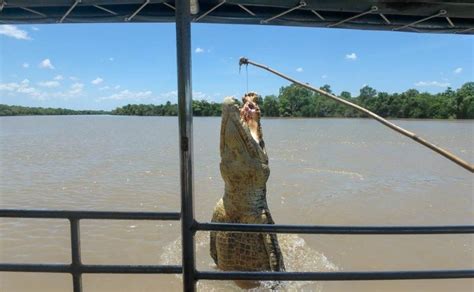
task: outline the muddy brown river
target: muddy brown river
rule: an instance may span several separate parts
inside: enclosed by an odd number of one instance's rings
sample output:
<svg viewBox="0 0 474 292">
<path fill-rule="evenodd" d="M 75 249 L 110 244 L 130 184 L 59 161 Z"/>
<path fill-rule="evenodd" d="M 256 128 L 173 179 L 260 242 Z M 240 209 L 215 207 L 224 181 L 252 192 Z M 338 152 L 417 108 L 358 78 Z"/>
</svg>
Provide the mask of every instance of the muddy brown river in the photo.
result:
<svg viewBox="0 0 474 292">
<path fill-rule="evenodd" d="M 362 225 L 442 225 L 473 224 L 474 176 L 446 159 L 371 120 L 363 119 L 263 119 L 263 130 L 270 162 L 271 174 L 267 185 L 269 206 L 275 221 L 282 224 Z M 0 117 L 0 208 L 147 211 L 179 211 L 179 170 L 177 117 L 46 116 L 42 117 Z M 350 271 L 452 269 L 472 269 L 474 265 L 473 235 L 278 235 L 288 271 Z M 161 221 L 112 221 L 82 220 L 81 224 L 82 258 L 85 264 L 181 264 L 179 222 Z M 69 226 L 65 220 L 0 219 L 0 262 L 29 263 L 70 263 Z M 219 118 L 194 118 L 195 158 L 195 210 L 198 221 L 209 221 L 216 201 L 222 196 L 224 185 L 219 172 Z M 473 279 L 448 280 L 372 281 L 348 282 L 286 282 L 281 291 L 473 291 Z M 396 123 L 449 150 L 470 162 L 474 162 L 474 121 L 397 120 Z M 181 277 L 176 275 L 86 275 L 82 276 L 84 291 L 181 291 Z M 72 291 L 71 275 L 66 274 L 0 273 L 0 291 Z M 196 238 L 197 262 L 199 270 L 215 270 L 209 254 L 208 233 L 198 233 Z M 232 281 L 203 281 L 198 284 L 199 291 L 240 291 Z M 267 282 L 253 291 L 268 291 Z"/>
</svg>

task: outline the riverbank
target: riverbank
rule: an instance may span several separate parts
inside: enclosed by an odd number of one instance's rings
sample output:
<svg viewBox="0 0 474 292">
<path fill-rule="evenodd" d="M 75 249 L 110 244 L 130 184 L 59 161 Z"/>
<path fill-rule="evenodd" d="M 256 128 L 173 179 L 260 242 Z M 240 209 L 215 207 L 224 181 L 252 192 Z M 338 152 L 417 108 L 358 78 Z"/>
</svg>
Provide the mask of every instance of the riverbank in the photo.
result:
<svg viewBox="0 0 474 292">
<path fill-rule="evenodd" d="M 474 82 L 467 82 L 456 90 L 447 88 L 444 92 L 433 94 L 412 89 L 399 93 L 378 92 L 374 89 L 368 86 L 361 87 L 359 96 L 353 98 L 350 93 L 344 91 L 340 93 L 340 97 L 365 108 L 385 118 L 398 119 L 474 119 Z M 336 118 L 356 118 L 365 117 L 362 113 L 327 98 L 297 85 L 291 85 L 280 88 L 278 96 L 270 95 L 258 98 L 261 111 L 263 117 L 298 117 L 321 118 L 329 117 Z M 94 115 L 101 114 L 147 116 L 178 116 L 178 104 L 168 101 L 163 104 L 129 104 L 118 107 L 111 111 L 103 110 L 75 110 L 59 108 L 26 107 L 22 106 L 0 104 L 0 116 L 35 115 Z M 221 116 L 221 103 L 204 100 L 193 100 L 192 107 L 194 116 Z M 320 88 L 331 93 L 333 92 L 328 84 Z"/>
</svg>

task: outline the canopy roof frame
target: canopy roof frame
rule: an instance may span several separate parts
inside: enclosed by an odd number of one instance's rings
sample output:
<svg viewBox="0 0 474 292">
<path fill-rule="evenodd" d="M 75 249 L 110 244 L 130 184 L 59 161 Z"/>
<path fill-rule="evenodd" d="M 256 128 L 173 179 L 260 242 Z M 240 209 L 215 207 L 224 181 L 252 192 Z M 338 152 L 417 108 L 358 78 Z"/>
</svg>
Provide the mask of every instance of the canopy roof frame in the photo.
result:
<svg viewBox="0 0 474 292">
<path fill-rule="evenodd" d="M 429 0 L 399 1 L 377 0 L 361 0 L 355 1 L 343 0 L 191 0 L 193 18 L 191 22 L 210 23 L 273 25 L 340 28 L 432 33 L 474 34 L 474 2 L 469 0 L 451 0 L 447 1 Z M 7 0 L 0 0 L 0 24 L 34 24 L 63 22 L 68 23 L 154 22 L 175 22 L 175 14 L 176 0 Z M 439 11 L 446 11 L 442 15 Z"/>
</svg>

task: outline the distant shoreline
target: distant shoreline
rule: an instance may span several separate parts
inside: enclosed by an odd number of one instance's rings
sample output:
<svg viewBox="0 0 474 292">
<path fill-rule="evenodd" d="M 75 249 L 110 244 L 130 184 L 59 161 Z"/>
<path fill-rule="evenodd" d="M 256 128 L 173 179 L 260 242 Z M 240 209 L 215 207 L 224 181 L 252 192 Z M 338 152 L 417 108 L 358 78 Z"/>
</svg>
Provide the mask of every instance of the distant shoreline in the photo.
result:
<svg viewBox="0 0 474 292">
<path fill-rule="evenodd" d="M 0 104 L 0 116 L 44 116 L 49 115 L 47 116 L 56 115 L 100 115 L 111 114 L 111 111 L 95 110 L 76 110 L 61 108 L 53 108 L 33 107 L 29 107 L 13 105 Z"/>
<path fill-rule="evenodd" d="M 19 117 L 49 117 L 72 116 L 81 116 L 79 117 L 89 116 L 119 117 L 144 118 L 154 118 L 158 117 L 167 118 L 177 118 L 177 116 L 157 116 L 159 115 L 151 116 L 129 115 L 116 115 L 107 113 L 105 114 L 36 114 L 14 115 L 0 115 L 0 118 Z M 264 120 L 297 120 L 312 119 L 316 120 L 320 119 L 323 120 L 340 119 L 355 120 L 359 119 L 366 120 L 373 120 L 369 117 L 273 117 L 265 116 L 261 118 Z M 394 118 L 390 117 L 387 119 L 394 121 L 394 120 L 407 121 L 474 121 L 474 119 L 469 118 L 469 119 L 442 118 Z M 220 118 L 220 116 L 193 116 L 193 118 Z"/>
<path fill-rule="evenodd" d="M 455 91 L 449 88 L 444 92 L 435 94 L 410 89 L 402 93 L 391 94 L 384 92 L 379 92 L 368 86 L 364 86 L 360 91 L 360 95 L 353 98 L 349 92 L 341 92 L 341 98 L 356 104 L 388 119 L 418 119 L 453 120 L 474 119 L 474 82 L 467 82 Z M 279 95 L 260 96 L 258 103 L 260 107 L 262 117 L 289 118 L 366 118 L 365 114 L 329 99 L 300 86 L 293 84 L 279 88 Z M 99 110 L 75 110 L 60 108 L 29 107 L 12 105 L 0 104 L 0 116 L 31 116 L 54 115 L 98 115 L 141 116 L 178 116 L 178 104 L 168 101 L 164 104 L 130 104 L 118 107 L 111 111 Z M 221 117 L 222 103 L 212 102 L 205 100 L 192 100 L 192 109 L 194 117 Z M 330 86 L 326 85 L 321 88 L 327 92 L 331 92 Z"/>
</svg>

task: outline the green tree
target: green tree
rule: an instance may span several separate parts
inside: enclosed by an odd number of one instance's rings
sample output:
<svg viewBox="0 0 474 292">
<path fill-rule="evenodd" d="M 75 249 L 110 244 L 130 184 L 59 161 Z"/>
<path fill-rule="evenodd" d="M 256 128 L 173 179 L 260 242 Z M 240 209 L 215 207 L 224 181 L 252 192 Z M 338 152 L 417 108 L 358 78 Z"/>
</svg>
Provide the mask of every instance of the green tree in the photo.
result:
<svg viewBox="0 0 474 292">
<path fill-rule="evenodd" d="M 274 95 L 269 95 L 265 97 L 263 101 L 263 112 L 264 116 L 274 117 L 278 117 L 279 115 L 279 102 L 278 98 Z"/>
<path fill-rule="evenodd" d="M 474 118 L 474 81 L 466 83 L 460 88 L 456 91 L 455 106 L 455 112 L 456 118 L 461 119 L 470 119 Z"/>
<path fill-rule="evenodd" d="M 298 85 L 293 84 L 286 87 L 281 87 L 279 97 L 280 104 L 279 111 L 281 116 L 290 116 L 297 117 L 302 116 L 301 110 L 304 106 L 308 104 L 313 96 L 313 92 L 303 87 Z"/>
</svg>

